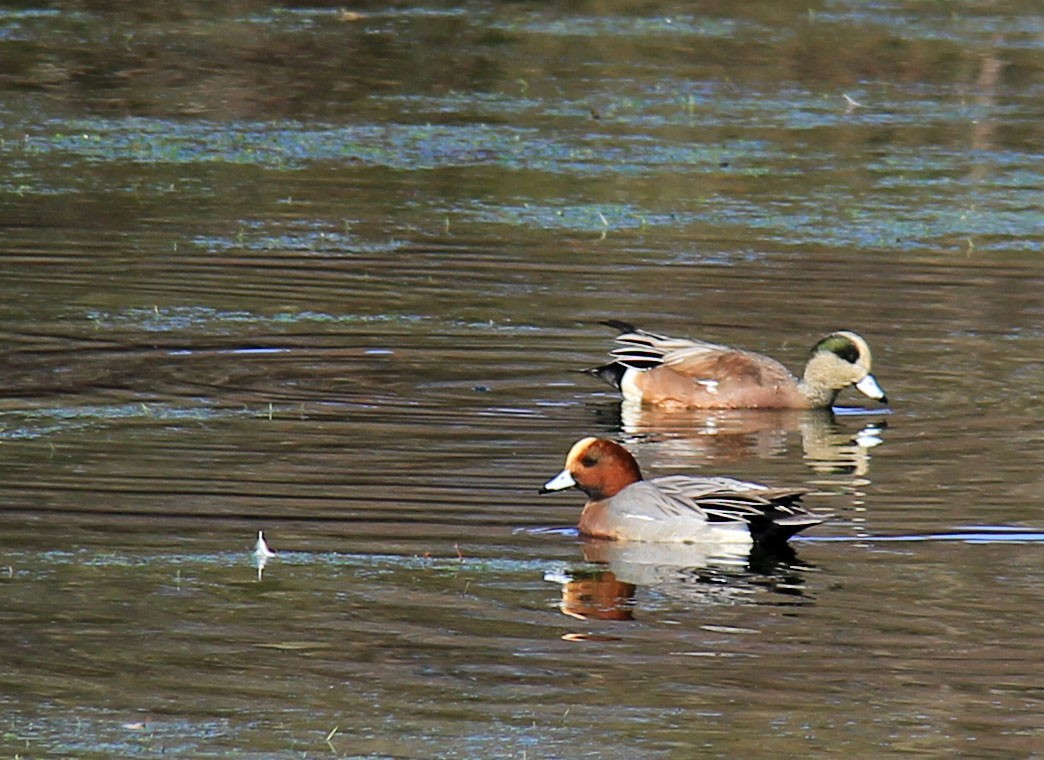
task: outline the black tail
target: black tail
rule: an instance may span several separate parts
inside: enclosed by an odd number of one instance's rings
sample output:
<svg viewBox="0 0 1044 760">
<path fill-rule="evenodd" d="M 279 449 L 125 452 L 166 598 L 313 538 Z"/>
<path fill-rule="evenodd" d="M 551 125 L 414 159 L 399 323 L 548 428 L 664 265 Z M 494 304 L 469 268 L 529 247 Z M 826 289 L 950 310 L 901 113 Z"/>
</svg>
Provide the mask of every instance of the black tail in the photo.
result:
<svg viewBox="0 0 1044 760">
<path fill-rule="evenodd" d="M 625 352 L 627 357 L 620 361 L 615 361 L 596 367 L 581 371 L 599 378 L 618 390 L 621 390 L 621 380 L 629 367 L 637 369 L 653 369 L 661 364 L 662 352 L 654 351 L 643 352 L 640 341 L 638 346 L 630 346 L 626 349 L 617 349 L 611 352 L 614 356 L 619 352 Z M 620 335 L 635 333 L 640 335 L 645 333 L 633 324 L 621 320 L 611 319 L 600 323 L 619 331 Z M 651 337 L 659 337 L 647 333 Z"/>
<path fill-rule="evenodd" d="M 620 384 L 624 375 L 628 368 L 618 362 L 612 362 L 601 366 L 583 370 L 583 372 L 597 377 L 601 379 L 618 390 L 620 390 Z"/>
<path fill-rule="evenodd" d="M 620 334 L 639 332 L 641 331 L 633 324 L 620 320 L 611 319 L 602 321 L 601 324 L 603 324 L 614 329 L 618 330 Z"/>
<path fill-rule="evenodd" d="M 783 517 L 767 515 L 749 520 L 749 527 L 755 545 L 767 550 L 777 550 L 785 546 L 790 538 L 804 529 L 824 522 L 830 516 L 812 514 L 807 511 Z"/>
</svg>

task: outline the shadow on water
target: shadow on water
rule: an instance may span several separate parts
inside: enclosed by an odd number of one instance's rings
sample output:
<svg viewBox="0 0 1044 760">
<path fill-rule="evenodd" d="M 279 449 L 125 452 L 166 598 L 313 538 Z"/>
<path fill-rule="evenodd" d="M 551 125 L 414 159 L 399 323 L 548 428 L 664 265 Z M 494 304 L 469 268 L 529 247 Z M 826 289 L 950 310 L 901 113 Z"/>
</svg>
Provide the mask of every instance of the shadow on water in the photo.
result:
<svg viewBox="0 0 1044 760">
<path fill-rule="evenodd" d="M 546 572 L 543 579 L 562 585 L 561 612 L 580 619 L 631 621 L 643 606 L 638 599 L 638 590 L 651 591 L 658 597 L 698 608 L 709 604 L 814 604 L 814 599 L 805 591 L 805 576 L 818 568 L 801 561 L 793 547 L 787 546 L 769 550 L 755 546 L 753 550 L 724 553 L 722 547 L 687 544 L 645 544 L 585 540 L 581 547 L 585 564 Z M 847 542 L 866 547 L 876 544 L 920 542 L 959 542 L 971 544 L 1044 543 L 1044 533 L 996 526 L 981 526 L 969 531 L 923 535 L 800 536 L 792 539 L 797 543 Z M 758 591 L 770 591 L 773 597 L 759 596 Z"/>
<path fill-rule="evenodd" d="M 784 604 L 782 598 L 770 603 L 756 593 L 763 589 L 790 598 L 785 604 L 797 603 L 796 597 L 803 597 L 801 573 L 814 568 L 798 561 L 795 553 L 788 546 L 768 552 L 756 547 L 751 551 L 723 552 L 723 548 L 693 544 L 642 544 L 590 540 L 583 543 L 582 552 L 586 565 L 545 573 L 544 579 L 562 585 L 560 609 L 564 614 L 581 619 L 616 620 L 632 620 L 643 605 L 636 599 L 639 589 L 687 606 L 698 607 L 711 604 L 766 603 Z"/>
<path fill-rule="evenodd" d="M 810 469 L 821 474 L 867 475 L 870 468 L 870 450 L 882 444 L 890 410 L 841 409 L 835 410 L 687 410 L 664 409 L 625 402 L 589 404 L 595 426 L 620 432 L 624 440 L 638 444 L 656 444 L 648 447 L 656 452 L 653 462 L 681 466 L 688 462 L 730 466 L 746 459 L 785 456 L 795 438 Z"/>
</svg>

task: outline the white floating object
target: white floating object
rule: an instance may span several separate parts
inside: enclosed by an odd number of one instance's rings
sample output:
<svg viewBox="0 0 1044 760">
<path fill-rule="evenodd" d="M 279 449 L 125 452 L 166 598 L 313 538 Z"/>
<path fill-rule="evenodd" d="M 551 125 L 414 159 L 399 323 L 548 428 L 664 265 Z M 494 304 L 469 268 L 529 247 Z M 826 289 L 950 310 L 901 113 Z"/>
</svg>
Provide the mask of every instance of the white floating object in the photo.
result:
<svg viewBox="0 0 1044 760">
<path fill-rule="evenodd" d="M 253 553 L 257 568 L 258 580 L 259 582 L 262 578 L 263 571 L 268 559 L 276 555 L 271 549 L 265 540 L 263 535 L 263 531 L 259 530 Z"/>
</svg>

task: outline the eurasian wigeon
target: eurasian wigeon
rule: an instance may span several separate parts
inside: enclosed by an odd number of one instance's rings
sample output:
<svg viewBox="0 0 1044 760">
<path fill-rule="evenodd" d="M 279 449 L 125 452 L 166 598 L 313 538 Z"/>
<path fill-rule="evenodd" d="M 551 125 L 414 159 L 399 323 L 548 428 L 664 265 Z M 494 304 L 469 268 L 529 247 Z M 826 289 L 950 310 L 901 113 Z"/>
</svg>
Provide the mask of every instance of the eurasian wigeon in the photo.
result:
<svg viewBox="0 0 1044 760">
<path fill-rule="evenodd" d="M 626 400 L 661 406 L 696 408 L 786 408 L 801 409 L 830 407 L 840 391 L 852 385 L 871 399 L 887 403 L 885 393 L 871 372 L 871 352 L 864 338 L 850 331 L 836 331 L 813 345 L 802 379 L 798 380 L 779 362 L 767 356 L 702 341 L 675 338 L 642 330 L 626 322 L 611 320 L 604 323 L 622 332 L 614 340 L 623 345 L 610 351 L 613 361 L 586 371 L 601 378 L 620 390 Z"/>
<path fill-rule="evenodd" d="M 579 521 L 579 532 L 588 536 L 607 539 L 652 542 L 710 542 L 758 544 L 763 547 L 783 546 L 790 537 L 805 528 L 822 522 L 827 518 L 808 511 L 799 502 L 807 489 L 775 488 L 726 477 L 666 476 L 644 480 L 633 456 L 620 444 L 604 438 L 586 437 L 575 443 L 568 453 L 564 469 L 539 490 L 543 493 L 577 487 L 589 496 Z"/>
</svg>

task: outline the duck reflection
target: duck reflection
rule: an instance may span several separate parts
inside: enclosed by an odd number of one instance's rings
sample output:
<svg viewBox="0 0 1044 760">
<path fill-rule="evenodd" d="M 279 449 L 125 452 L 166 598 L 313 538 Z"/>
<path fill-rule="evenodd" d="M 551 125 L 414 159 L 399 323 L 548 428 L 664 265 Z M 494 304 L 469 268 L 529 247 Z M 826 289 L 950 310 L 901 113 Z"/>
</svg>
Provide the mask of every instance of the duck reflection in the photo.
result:
<svg viewBox="0 0 1044 760">
<path fill-rule="evenodd" d="M 672 463 L 684 460 L 735 462 L 746 459 L 776 457 L 785 454 L 793 436 L 798 435 L 806 463 L 817 474 L 864 476 L 869 472 L 872 449 L 881 444 L 887 424 L 883 417 L 886 412 L 869 412 L 859 409 L 775 410 L 761 409 L 710 410 L 688 409 L 663 409 L 626 401 L 594 406 L 598 422 L 637 438 L 657 437 L 657 453 Z"/>
<path fill-rule="evenodd" d="M 747 552 L 738 547 L 704 544 L 673 544 L 609 541 L 589 539 L 582 546 L 585 565 L 545 574 L 545 580 L 559 583 L 562 588 L 560 611 L 572 617 L 588 620 L 626 621 L 632 619 L 638 606 L 637 591 L 643 587 L 655 590 L 658 594 L 692 604 L 734 604 L 748 600 L 761 589 L 804 601 L 802 572 L 812 567 L 797 560 L 796 553 L 788 546 L 776 547 L 770 550 L 757 546 Z"/>
</svg>

